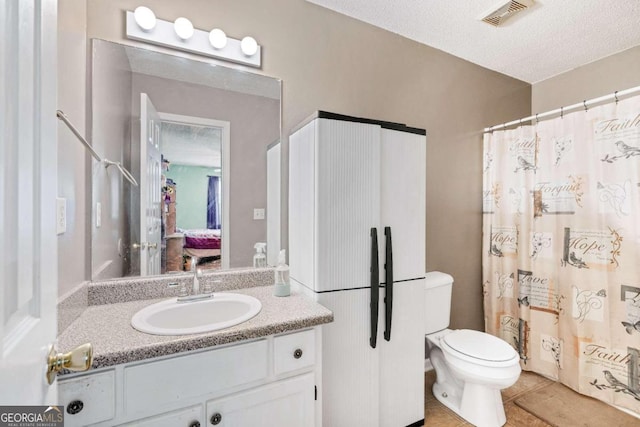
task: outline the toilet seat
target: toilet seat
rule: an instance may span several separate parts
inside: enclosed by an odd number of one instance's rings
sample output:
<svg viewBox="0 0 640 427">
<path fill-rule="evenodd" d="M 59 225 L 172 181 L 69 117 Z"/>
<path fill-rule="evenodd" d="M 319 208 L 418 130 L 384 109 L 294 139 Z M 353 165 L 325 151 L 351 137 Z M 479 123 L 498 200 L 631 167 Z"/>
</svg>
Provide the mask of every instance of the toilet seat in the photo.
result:
<svg viewBox="0 0 640 427">
<path fill-rule="evenodd" d="M 442 350 L 449 355 L 473 364 L 488 367 L 507 367 L 519 362 L 519 357 L 516 351 L 508 344 L 499 338 L 483 332 L 472 330 L 461 329 L 453 331 L 441 337 L 440 343 Z"/>
</svg>

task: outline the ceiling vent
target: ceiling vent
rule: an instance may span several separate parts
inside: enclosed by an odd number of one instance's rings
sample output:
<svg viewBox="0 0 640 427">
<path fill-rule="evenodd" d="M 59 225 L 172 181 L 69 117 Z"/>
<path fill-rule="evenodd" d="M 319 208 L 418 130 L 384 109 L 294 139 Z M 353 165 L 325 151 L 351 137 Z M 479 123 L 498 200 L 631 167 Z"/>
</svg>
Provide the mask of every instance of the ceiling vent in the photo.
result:
<svg viewBox="0 0 640 427">
<path fill-rule="evenodd" d="M 511 0 L 494 7 L 480 17 L 479 20 L 480 20 L 494 26 L 498 27 L 514 15 L 531 7 L 535 1 L 532 0 Z"/>
</svg>

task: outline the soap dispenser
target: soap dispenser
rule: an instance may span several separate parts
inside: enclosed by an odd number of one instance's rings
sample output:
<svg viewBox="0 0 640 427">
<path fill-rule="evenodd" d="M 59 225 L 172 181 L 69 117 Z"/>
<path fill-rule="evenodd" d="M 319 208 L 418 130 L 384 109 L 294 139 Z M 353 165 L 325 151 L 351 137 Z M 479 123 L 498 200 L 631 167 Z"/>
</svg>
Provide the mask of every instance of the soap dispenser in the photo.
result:
<svg viewBox="0 0 640 427">
<path fill-rule="evenodd" d="M 266 248 L 266 243 L 262 242 L 257 242 L 254 246 L 256 253 L 253 258 L 253 268 L 262 268 L 266 267 L 266 256 L 265 252 Z"/>
<path fill-rule="evenodd" d="M 286 252 L 284 249 L 280 251 L 278 258 L 278 264 L 274 271 L 274 296 L 284 297 L 290 295 L 289 268 L 286 264 Z"/>
</svg>

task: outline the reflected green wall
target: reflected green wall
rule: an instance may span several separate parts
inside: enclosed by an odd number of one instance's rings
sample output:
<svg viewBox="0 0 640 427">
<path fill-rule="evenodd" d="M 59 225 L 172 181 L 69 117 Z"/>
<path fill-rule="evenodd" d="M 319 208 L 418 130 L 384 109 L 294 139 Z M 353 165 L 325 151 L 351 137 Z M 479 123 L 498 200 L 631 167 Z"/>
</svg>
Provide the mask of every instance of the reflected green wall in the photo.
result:
<svg viewBox="0 0 640 427">
<path fill-rule="evenodd" d="M 217 175 L 213 173 L 214 169 L 209 167 L 193 166 L 171 164 L 169 171 L 165 172 L 165 176 L 173 180 L 176 184 L 176 222 L 178 228 L 187 229 L 207 229 L 207 224 L 206 212 L 207 206 L 208 180 L 208 175 Z"/>
</svg>

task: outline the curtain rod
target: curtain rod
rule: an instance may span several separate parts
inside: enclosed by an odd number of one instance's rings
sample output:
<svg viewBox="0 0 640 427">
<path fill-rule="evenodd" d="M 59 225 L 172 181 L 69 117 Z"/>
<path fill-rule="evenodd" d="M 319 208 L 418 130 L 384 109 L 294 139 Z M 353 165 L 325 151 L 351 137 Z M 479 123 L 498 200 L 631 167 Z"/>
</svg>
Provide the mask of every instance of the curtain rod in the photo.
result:
<svg viewBox="0 0 640 427">
<path fill-rule="evenodd" d="M 565 113 L 581 108 L 588 109 L 589 105 L 594 106 L 592 105 L 612 100 L 616 100 L 618 103 L 619 98 L 640 92 L 640 85 L 632 88 L 616 92 L 596 98 L 585 100 L 579 103 L 573 104 L 566 107 L 561 107 L 557 109 L 538 114 L 532 115 L 521 119 L 490 127 L 484 129 L 484 133 L 489 133 L 495 130 L 499 130 L 513 125 L 520 124 L 527 121 L 538 121 L 541 119 L 560 114 L 561 116 Z"/>
<path fill-rule="evenodd" d="M 137 187 L 138 183 L 133 176 L 120 162 L 116 162 L 106 159 L 102 159 L 76 128 L 69 120 L 63 111 L 59 110 L 56 110 L 56 114 L 57 118 L 64 122 L 67 126 L 78 139 L 89 151 L 94 158 L 99 162 L 104 164 L 106 169 L 110 166 L 115 166 L 127 181 L 129 181 L 132 185 Z"/>
</svg>

